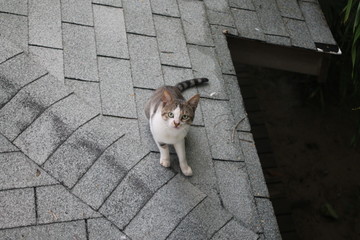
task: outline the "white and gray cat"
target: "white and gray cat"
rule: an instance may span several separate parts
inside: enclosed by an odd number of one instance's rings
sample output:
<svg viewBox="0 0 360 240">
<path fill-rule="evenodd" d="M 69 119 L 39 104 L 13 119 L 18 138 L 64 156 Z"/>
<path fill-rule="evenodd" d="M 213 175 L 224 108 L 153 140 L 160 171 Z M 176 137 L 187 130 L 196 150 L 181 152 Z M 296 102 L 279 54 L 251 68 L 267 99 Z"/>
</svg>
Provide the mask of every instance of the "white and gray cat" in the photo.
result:
<svg viewBox="0 0 360 240">
<path fill-rule="evenodd" d="M 189 88 L 209 81 L 205 78 L 197 78 L 195 79 L 187 80 L 179 83 L 174 86 L 164 86 L 157 89 L 145 105 L 145 112 L 146 116 L 149 120 L 151 132 L 160 152 L 160 164 L 165 167 L 170 167 L 169 143 L 173 145 L 176 151 L 179 160 L 181 171 L 186 176 L 192 176 L 192 170 L 187 162 L 185 150 L 185 138 L 194 119 L 196 109 L 200 98 L 199 94 L 194 95 L 188 101 L 184 98 L 181 92 Z"/>
</svg>

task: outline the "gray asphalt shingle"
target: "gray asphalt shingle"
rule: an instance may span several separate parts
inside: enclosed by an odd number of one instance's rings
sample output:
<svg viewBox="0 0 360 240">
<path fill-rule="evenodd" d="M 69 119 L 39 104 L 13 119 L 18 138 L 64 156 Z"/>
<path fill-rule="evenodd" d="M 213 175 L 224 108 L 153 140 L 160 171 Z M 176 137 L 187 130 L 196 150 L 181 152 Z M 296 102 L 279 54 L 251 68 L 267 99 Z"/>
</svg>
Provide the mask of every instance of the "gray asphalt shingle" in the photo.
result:
<svg viewBox="0 0 360 240">
<path fill-rule="evenodd" d="M 104 218 L 98 218 L 96 219 L 89 219 L 87 223 L 88 225 L 88 231 L 89 239 L 94 240 L 105 240 L 103 239 L 110 240 L 125 240 L 130 239 L 110 222 Z"/>
<path fill-rule="evenodd" d="M 251 187 L 248 179 L 248 175 L 246 172 L 246 168 L 244 163 L 225 161 L 215 161 L 214 164 L 216 172 L 219 182 L 219 191 L 225 208 L 234 215 L 237 220 L 245 224 L 246 227 L 251 229 L 254 232 L 263 232 L 262 227 L 259 216 L 256 209 L 256 204 L 251 191 Z"/>
<path fill-rule="evenodd" d="M 50 106 L 70 94 L 70 91 L 61 84 L 59 80 L 50 75 L 46 75 L 31 84 L 26 86 L 5 105 L 0 111 L 0 131 L 11 140 L 13 140 L 24 130 L 41 114 Z"/>
<path fill-rule="evenodd" d="M 128 59 L 129 57 L 126 34 L 124 18 L 123 10 L 117 8 L 95 5 L 93 7 L 94 14 L 95 34 L 96 38 L 97 54 L 100 55 L 120 58 L 124 58 Z"/>
<path fill-rule="evenodd" d="M 241 236 L 241 239 L 246 240 L 257 240 L 259 236 L 253 232 L 244 227 L 240 224 L 234 220 L 232 220 L 229 222 L 214 235 L 211 239 L 214 240 L 231 239 L 235 239 L 239 236 Z"/>
<path fill-rule="evenodd" d="M 207 8 L 207 13 L 210 25 L 211 24 L 213 24 L 225 26 L 235 27 L 234 20 L 231 14 L 229 5 L 227 0 L 205 0 L 204 2 Z"/>
<path fill-rule="evenodd" d="M 192 69 L 188 68 L 182 68 L 170 66 L 164 66 L 163 64 L 162 68 L 165 84 L 165 85 L 169 85 L 173 86 L 182 81 L 188 80 L 189 79 L 193 79 L 194 77 Z M 184 97 L 187 99 L 194 95 L 198 93 L 196 87 L 195 87 L 187 89 L 183 93 Z"/>
<path fill-rule="evenodd" d="M 61 49 L 55 49 L 46 47 L 38 46 L 29 46 L 29 51 L 31 59 L 32 58 L 43 66 L 48 70 L 50 74 L 57 78 L 60 83 L 64 80 L 64 69 L 63 54 L 63 50 Z"/>
<path fill-rule="evenodd" d="M 94 29 L 90 27 L 71 24 L 63 23 L 63 34 L 64 56 L 64 71 L 65 77 L 70 78 L 93 81 L 98 81 L 98 76 L 96 55 L 96 51 L 95 36 Z"/>
<path fill-rule="evenodd" d="M 209 143 L 212 156 L 215 159 L 229 160 L 236 161 L 244 161 L 241 151 L 238 146 L 238 141 L 234 135 L 233 137 L 233 129 L 235 126 L 234 118 L 233 118 L 228 101 L 211 100 L 207 99 L 202 99 L 202 109 L 205 117 L 204 120 L 207 133 L 209 139 Z"/>
<path fill-rule="evenodd" d="M 126 239 L 130 237 L 134 239 L 236 239 L 279 238 L 278 229 L 247 118 L 242 98 L 224 32 L 245 38 L 288 47 L 314 49 L 314 42 L 335 44 L 316 1 L 274 0 L 265 2 L 246 0 L 235 1 L 193 0 L 102 0 L 0 1 L 0 169 L 0 235 L 8 238 L 57 239 Z M 184 96 L 188 98 L 199 92 L 202 98 L 197 109 L 196 118 L 185 141 L 187 157 L 195 176 L 186 179 L 180 171 L 177 157 L 171 147 L 172 166 L 168 169 L 159 164 L 159 155 L 144 114 L 144 104 L 156 88 L 166 84 L 172 85 L 194 77 L 209 77 L 209 83 L 185 91 Z"/>
<path fill-rule="evenodd" d="M 144 112 L 144 108 L 146 101 L 150 98 L 153 93 L 153 90 L 135 89 L 136 101 L 137 110 L 139 125 L 140 136 L 141 138 L 141 142 L 147 150 L 148 149 L 157 152 L 159 151 L 151 134 L 149 125 L 149 121 L 146 117 Z"/>
<path fill-rule="evenodd" d="M 92 3 L 95 3 L 108 6 L 118 7 L 122 7 L 122 3 L 121 0 L 92 0 Z"/>
<path fill-rule="evenodd" d="M 252 11 L 240 9 L 234 9 L 233 7 L 232 12 L 233 13 L 235 20 L 235 24 L 239 33 L 239 36 L 245 38 L 259 40 L 264 41 L 265 37 L 264 34 L 264 30 L 260 24 L 259 20 L 255 11 Z"/>
<path fill-rule="evenodd" d="M 325 18 L 318 3 L 300 1 L 299 3 L 307 25 L 311 34 L 312 38 L 315 43 L 320 43 L 336 45 L 336 43 L 328 26 Z"/>
<path fill-rule="evenodd" d="M 237 35 L 237 30 L 233 28 L 221 26 L 213 25 L 211 25 L 211 29 L 217 55 L 221 67 L 222 73 L 235 75 L 235 71 L 231 56 L 230 51 L 227 45 L 226 37 L 224 33 L 228 33 L 232 34 Z"/>
<path fill-rule="evenodd" d="M 48 223 L 68 221 L 97 217 L 101 216 L 100 214 L 94 211 L 87 205 L 70 193 L 67 190 L 64 186 L 60 185 L 55 185 L 51 186 L 38 187 L 36 188 L 37 204 L 37 219 L 39 223 Z"/>
<path fill-rule="evenodd" d="M 4 106 L 6 102 L 10 100 L 21 88 L 35 80 L 40 77 L 46 74 L 45 68 L 41 67 L 25 54 L 21 54 L 5 62 L 0 65 L 0 107 Z"/>
<path fill-rule="evenodd" d="M 14 0 L 10 1 L 6 0 L 0 0 L 0 8 L 2 12 L 7 12 L 22 15 L 27 15 L 28 13 L 28 1 L 20 0 Z"/>
<path fill-rule="evenodd" d="M 4 37 L 9 40 L 17 46 L 21 48 L 22 50 L 27 51 L 28 47 L 28 20 L 26 16 L 9 14 L 7 13 L 0 13 L 0 28 L 1 36 Z"/>
<path fill-rule="evenodd" d="M 293 19 L 304 20 L 302 13 L 297 0 L 276 0 L 278 6 L 281 14 L 282 16 L 291 18 Z"/>
<path fill-rule="evenodd" d="M 135 239 L 140 239 L 145 235 L 149 239 L 165 239 L 185 216 L 199 203 L 207 196 L 201 192 L 179 175 L 177 175 L 155 193 L 153 198 L 150 199 L 140 211 L 136 217 L 131 221 L 125 230 L 126 234 Z M 162 223 L 166 222 L 166 224 Z"/>
<path fill-rule="evenodd" d="M 194 173 L 192 177 L 188 179 L 191 183 L 204 193 L 211 198 L 213 202 L 220 203 L 220 200 L 217 194 L 217 181 L 214 168 L 213 163 L 212 157 L 209 151 L 209 144 L 207 140 L 206 132 L 204 127 L 192 127 L 186 139 L 186 153 L 189 165 L 190 165 Z M 178 165 L 178 160 L 176 157 L 176 162 L 171 164 Z M 200 150 L 203 154 L 199 155 L 198 153 Z M 180 172 L 180 168 L 177 166 L 178 172 Z"/>
<path fill-rule="evenodd" d="M 100 81 L 101 100 L 102 108 L 102 112 L 104 115 L 119 116 L 119 117 L 136 118 L 137 117 L 135 101 L 135 96 L 132 82 L 128 80 L 131 79 L 131 74 L 130 61 L 128 60 L 98 57 L 98 62 Z"/>
<path fill-rule="evenodd" d="M 182 67 L 191 67 L 191 66 L 185 39 L 180 19 L 160 16 L 154 16 L 154 20 L 160 54 L 160 59 L 162 64 L 172 65 Z"/>
<path fill-rule="evenodd" d="M 45 185 L 55 184 L 58 182 L 50 176 L 27 157 L 23 153 L 19 152 L 11 152 L 13 153 L 0 154 L 0 190 L 31 187 Z"/>
<path fill-rule="evenodd" d="M 95 209 L 98 209 L 126 175 L 131 168 L 144 158 L 148 151 L 142 148 L 139 142 L 139 137 L 135 130 L 125 134 L 125 135 L 106 150 L 84 175 L 72 190 L 73 193 L 78 196 Z M 136 128 L 135 120 L 131 120 L 127 120 L 125 124 L 131 128 Z M 130 121 L 134 122 L 130 125 Z M 94 186 L 98 186 L 95 189 Z"/>
<path fill-rule="evenodd" d="M 97 115 L 96 111 L 73 94 L 72 95 L 53 105 L 42 114 L 24 131 L 15 139 L 14 143 L 18 147 L 28 156 L 41 166 L 53 152 L 64 141 L 79 127 Z"/>
<path fill-rule="evenodd" d="M 123 0 L 122 2 L 125 13 L 125 17 L 126 25 L 127 32 L 141 34 L 151 36 L 155 36 L 155 30 L 152 15 L 151 6 L 149 0 L 136 1 L 128 0 Z"/>
<path fill-rule="evenodd" d="M 229 5 L 232 7 L 238 8 L 240 9 L 255 10 L 255 8 L 251 0 L 229 0 Z"/>
<path fill-rule="evenodd" d="M 29 44 L 39 45 L 44 46 L 55 48 L 62 48 L 62 43 L 61 20 L 61 11 L 60 0 L 47 0 L 43 1 L 29 0 Z"/>
<path fill-rule="evenodd" d="M 265 198 L 256 198 L 255 200 L 258 208 L 259 216 L 264 227 L 264 233 L 265 239 L 271 239 L 278 240 L 282 239 L 278 228 L 277 225 L 276 219 L 272 210 L 272 204 L 270 200 Z"/>
<path fill-rule="evenodd" d="M 240 145 L 243 153 L 246 165 L 246 169 L 248 174 L 253 193 L 254 196 L 267 198 L 270 197 L 262 171 L 262 166 L 261 166 L 259 157 L 257 153 L 255 142 L 251 133 L 247 132 L 239 132 Z"/>
<path fill-rule="evenodd" d="M 154 89 L 164 85 L 164 82 L 161 69 L 160 58 L 156 38 L 152 37 L 129 34 L 128 39 L 130 57 L 131 68 L 132 72 L 133 84 L 135 87 L 152 88 Z M 151 79 L 151 81 L 148 80 Z"/>
<path fill-rule="evenodd" d="M 297 48 L 303 48 L 318 51 L 315 47 L 315 43 L 320 43 L 337 46 L 327 24 L 317 0 L 313 1 L 279 0 L 264 1 L 258 0 L 250 1 L 246 0 L 238 1 L 234 1 L 230 0 L 229 3 L 235 22 L 240 37 L 252 40 L 259 40 L 268 43 L 283 46 L 293 46 Z"/>
<path fill-rule="evenodd" d="M 2 135 L 0 133 L 0 153 L 10 152 L 14 152 L 19 151 L 13 144 Z"/>
<path fill-rule="evenodd" d="M 269 0 L 265 1 L 257 0 L 253 0 L 253 2 L 255 6 L 257 15 L 262 27 L 262 30 L 267 34 L 284 36 L 288 36 L 284 23 L 277 6 L 276 0 Z"/>
<path fill-rule="evenodd" d="M 70 79 L 65 79 L 65 85 L 70 89 L 81 99 L 90 105 L 99 113 L 101 113 L 101 104 L 100 87 L 100 83 L 98 82 L 89 82 L 85 81 Z"/>
<path fill-rule="evenodd" d="M 74 221 L 72 222 L 59 223 L 25 227 L 23 228 L 8 229 L 4 230 L 0 230 L 0 235 L 6 239 L 10 239 L 12 240 L 24 238 L 26 239 L 49 240 L 60 240 L 77 239 L 75 238 L 82 239 L 86 239 L 86 234 L 85 221 Z"/>
<path fill-rule="evenodd" d="M 121 119 L 104 117 L 99 116 L 88 122 L 75 131 L 67 140 L 53 152 L 44 165 L 44 168 L 67 187 L 72 188 L 81 177 L 85 174 L 95 161 L 102 155 L 104 151 L 124 135 L 125 131 Z"/>
<path fill-rule="evenodd" d="M 185 33 L 187 43 L 196 44 L 196 45 L 213 46 L 213 39 L 212 41 L 210 26 L 207 20 L 207 16 L 204 3 L 201 1 L 196 1 L 178 0 L 179 7 L 182 21 Z"/>
<path fill-rule="evenodd" d="M 175 17 L 179 17 L 179 11 L 178 7 L 177 2 L 176 0 L 150 0 L 153 13 L 163 15 Z"/>
<path fill-rule="evenodd" d="M 208 78 L 211 84 L 206 85 L 206 88 L 199 87 L 198 90 L 202 97 L 212 98 L 219 99 L 228 99 L 228 95 L 225 93 L 224 86 L 224 81 L 222 75 L 221 68 L 216 56 L 215 49 L 212 47 L 205 47 L 201 46 L 189 45 L 188 47 L 190 55 L 194 77 L 201 78 Z"/>
<path fill-rule="evenodd" d="M 3 214 L 0 214 L 0 229 L 5 228 L 9 228 L 30 225 L 36 223 L 35 213 L 35 209 L 34 188 L 27 188 L 25 189 L 19 189 L 4 191 L 0 191 L 0 212 Z"/>
<path fill-rule="evenodd" d="M 205 199 L 190 212 L 184 219 L 175 229 L 170 235 L 168 239 L 170 240 L 183 239 L 192 240 L 205 239 L 209 239 L 219 230 L 230 220 L 232 216 L 226 211 L 213 202 L 209 197 Z"/>
<path fill-rule="evenodd" d="M 229 103 L 232 113 L 234 117 L 234 129 L 236 124 L 236 130 L 248 131 L 251 131 L 251 129 L 249 121 L 247 117 L 247 114 L 243 103 L 244 103 L 240 90 L 238 83 L 237 76 L 227 75 L 223 75 L 223 77 L 225 81 L 225 88 L 228 94 L 232 96 L 229 100 Z"/>
<path fill-rule="evenodd" d="M 14 45 L 13 43 L 6 39 L 1 36 L 0 37 L 0 65 L 3 61 L 4 62 L 14 56 L 22 52 L 22 50 Z"/>
<path fill-rule="evenodd" d="M 159 163 L 159 155 L 157 154 L 151 153 L 139 162 L 127 175 L 116 188 L 105 202 L 100 209 L 100 212 L 106 216 L 110 220 L 120 229 L 124 229 L 151 198 L 157 190 L 171 179 L 175 174 L 170 170 L 162 167 Z M 133 235 L 133 231 L 139 233 L 140 229 L 133 229 L 130 235 Z M 133 228 L 137 225 L 133 224 Z M 124 231 L 127 235 L 128 232 Z M 139 221 L 141 221 L 140 217 Z"/>
<path fill-rule="evenodd" d="M 62 20 L 63 22 L 74 23 L 82 25 L 93 26 L 93 16 L 92 3 L 91 5 L 92 0 L 61 0 L 62 14 Z"/>
<path fill-rule="evenodd" d="M 311 35 L 308 29 L 307 25 L 304 21 L 300 21 L 292 19 L 288 19 L 284 18 L 285 19 L 285 23 L 289 32 L 292 46 L 299 47 L 307 49 L 311 49 L 313 50 L 315 49 L 315 45 L 313 41 L 312 40 Z"/>
</svg>

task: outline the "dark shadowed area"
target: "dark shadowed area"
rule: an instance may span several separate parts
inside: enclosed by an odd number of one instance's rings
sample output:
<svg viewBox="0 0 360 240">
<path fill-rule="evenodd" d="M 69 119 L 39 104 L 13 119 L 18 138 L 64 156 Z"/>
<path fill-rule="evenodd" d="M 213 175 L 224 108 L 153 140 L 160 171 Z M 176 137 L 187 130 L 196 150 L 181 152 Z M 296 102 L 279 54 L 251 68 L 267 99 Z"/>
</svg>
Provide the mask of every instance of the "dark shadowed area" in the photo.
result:
<svg viewBox="0 0 360 240">
<path fill-rule="evenodd" d="M 315 80 L 308 76 L 266 69 L 251 68 L 249 74 L 253 79 L 253 84 L 260 107 L 263 113 L 272 148 L 278 167 L 277 169 L 272 169 L 272 174 L 282 179 L 292 212 L 295 227 L 300 239 L 318 239 L 360 239 L 360 182 L 359 178 L 360 166 L 360 146 L 351 147 L 350 143 L 356 128 L 356 113 L 349 107 L 340 106 L 335 102 L 333 97 L 325 95 L 325 105 L 321 104 Z"/>
</svg>

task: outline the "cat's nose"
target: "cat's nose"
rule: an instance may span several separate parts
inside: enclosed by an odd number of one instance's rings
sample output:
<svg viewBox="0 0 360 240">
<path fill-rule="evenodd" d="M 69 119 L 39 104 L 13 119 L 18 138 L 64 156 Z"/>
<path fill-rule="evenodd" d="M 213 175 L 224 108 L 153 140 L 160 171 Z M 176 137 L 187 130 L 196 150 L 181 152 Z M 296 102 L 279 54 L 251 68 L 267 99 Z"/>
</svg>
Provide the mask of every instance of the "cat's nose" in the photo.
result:
<svg viewBox="0 0 360 240">
<path fill-rule="evenodd" d="M 180 122 L 174 121 L 175 128 L 176 126 L 177 128 L 180 124 Z"/>
</svg>

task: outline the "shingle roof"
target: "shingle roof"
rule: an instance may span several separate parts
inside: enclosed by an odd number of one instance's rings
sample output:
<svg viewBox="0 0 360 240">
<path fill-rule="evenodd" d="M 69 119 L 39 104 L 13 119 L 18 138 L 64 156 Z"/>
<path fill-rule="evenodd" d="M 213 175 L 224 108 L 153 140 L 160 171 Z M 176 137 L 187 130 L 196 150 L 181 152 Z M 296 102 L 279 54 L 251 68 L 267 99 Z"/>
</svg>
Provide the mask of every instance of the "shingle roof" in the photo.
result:
<svg viewBox="0 0 360 240">
<path fill-rule="evenodd" d="M 281 239 L 244 106 L 231 57 L 223 31 L 245 38 L 279 45 L 299 47 L 318 51 L 317 44 L 336 45 L 324 20 L 317 2 L 288 0 L 203 0 L 80 0 L 8 1 L 0 0 L 0 237 L 16 239 L 26 236 L 31 239 L 49 239 L 49 233 L 60 239 L 107 239 L 112 236 L 118 239 L 247 239 Z M 206 77 L 210 79 L 209 84 L 184 92 L 187 97 L 199 92 L 201 96 L 196 118 L 186 140 L 188 158 L 195 175 L 191 178 L 182 177 L 176 159 L 172 159 L 173 169 L 160 167 L 158 150 L 153 140 L 143 110 L 144 104 L 155 88 L 165 84 L 172 84 L 195 77 Z"/>
<path fill-rule="evenodd" d="M 272 44 L 302 48 L 317 51 L 330 51 L 333 53 L 340 53 L 340 52 L 325 19 L 320 6 L 317 0 L 269 0 L 265 1 L 259 0 L 243 0 L 239 1 L 233 0 L 229 0 L 229 6 L 226 6 L 226 1 L 219 1 L 217 2 L 209 0 L 204 0 L 210 11 L 218 12 L 218 14 L 209 14 L 210 22 L 231 27 L 236 27 L 239 36 L 246 39 L 257 40 Z M 234 20 L 230 20 L 221 17 L 222 13 L 231 11 Z M 222 5 L 221 9 L 218 5 Z"/>
</svg>

